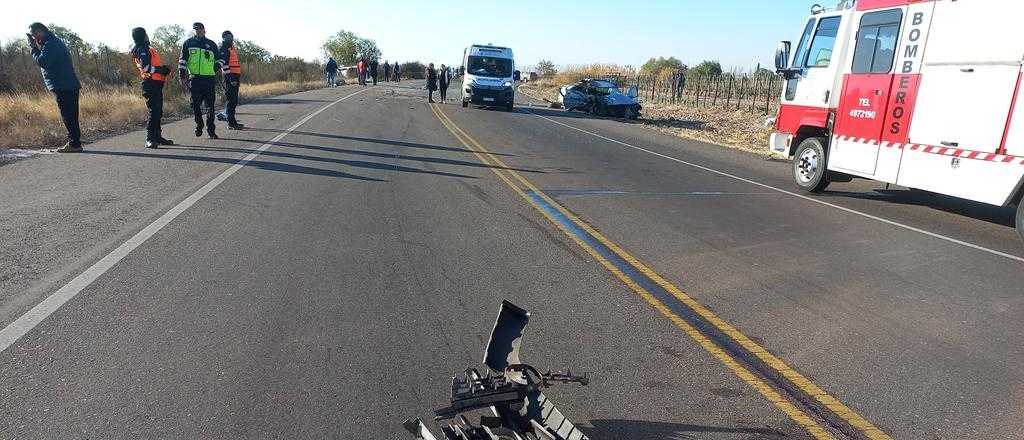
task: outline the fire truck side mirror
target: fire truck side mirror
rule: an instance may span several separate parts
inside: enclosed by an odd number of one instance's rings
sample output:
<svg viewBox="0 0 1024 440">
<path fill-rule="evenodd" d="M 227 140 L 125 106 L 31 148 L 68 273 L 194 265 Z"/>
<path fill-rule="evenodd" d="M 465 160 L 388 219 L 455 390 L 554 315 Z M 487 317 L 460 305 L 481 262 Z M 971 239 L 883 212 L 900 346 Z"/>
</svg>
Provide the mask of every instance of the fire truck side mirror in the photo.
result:
<svg viewBox="0 0 1024 440">
<path fill-rule="evenodd" d="M 791 42 L 789 41 L 780 41 L 777 47 L 775 55 L 775 66 L 777 73 L 783 73 L 789 69 L 788 63 L 790 58 Z"/>
</svg>

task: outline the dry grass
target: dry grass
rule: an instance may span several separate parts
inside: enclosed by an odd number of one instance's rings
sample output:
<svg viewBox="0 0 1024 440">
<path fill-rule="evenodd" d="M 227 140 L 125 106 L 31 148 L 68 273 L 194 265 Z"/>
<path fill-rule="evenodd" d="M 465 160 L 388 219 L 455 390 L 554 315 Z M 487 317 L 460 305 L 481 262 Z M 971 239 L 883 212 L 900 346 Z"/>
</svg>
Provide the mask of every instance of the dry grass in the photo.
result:
<svg viewBox="0 0 1024 440">
<path fill-rule="evenodd" d="M 636 122 L 645 127 L 684 138 L 712 143 L 754 153 L 767 154 L 768 139 L 772 129 L 764 127 L 765 117 L 764 113 L 741 110 L 731 110 L 715 107 L 705 107 L 695 108 L 687 105 L 675 104 L 645 103 L 642 117 Z M 558 88 L 566 83 L 559 83 L 556 78 L 541 79 L 522 86 L 518 89 L 533 98 L 554 102 L 558 102 Z"/>
<path fill-rule="evenodd" d="M 6 134 L 0 138 L 0 148 L 37 148 L 59 146 L 65 142 L 66 133 L 53 97 L 49 94 L 0 94 L 0 133 Z M 83 138 L 90 139 L 105 135 L 139 128 L 146 123 L 148 113 L 140 91 L 133 87 L 112 88 L 108 87 L 84 88 L 80 98 L 80 122 L 83 132 Z M 288 94 L 323 87 L 322 81 L 298 82 L 280 81 L 257 85 L 243 84 L 239 94 L 242 101 L 277 95 Z M 167 94 L 164 105 L 165 122 L 190 113 L 187 99 L 179 94 Z M 165 87 L 179 87 L 175 81 Z M 219 95 L 218 104 L 223 104 Z"/>
</svg>

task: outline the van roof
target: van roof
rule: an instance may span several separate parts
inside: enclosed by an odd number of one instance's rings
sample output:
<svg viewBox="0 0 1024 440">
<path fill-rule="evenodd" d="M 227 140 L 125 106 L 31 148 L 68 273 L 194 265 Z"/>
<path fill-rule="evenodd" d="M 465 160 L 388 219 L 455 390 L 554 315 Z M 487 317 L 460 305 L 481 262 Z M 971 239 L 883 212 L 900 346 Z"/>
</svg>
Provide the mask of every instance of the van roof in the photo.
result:
<svg viewBox="0 0 1024 440">
<path fill-rule="evenodd" d="M 492 56 L 506 58 L 512 58 L 513 54 L 511 48 L 489 45 L 470 45 L 466 51 L 466 55 L 475 56 Z"/>
</svg>

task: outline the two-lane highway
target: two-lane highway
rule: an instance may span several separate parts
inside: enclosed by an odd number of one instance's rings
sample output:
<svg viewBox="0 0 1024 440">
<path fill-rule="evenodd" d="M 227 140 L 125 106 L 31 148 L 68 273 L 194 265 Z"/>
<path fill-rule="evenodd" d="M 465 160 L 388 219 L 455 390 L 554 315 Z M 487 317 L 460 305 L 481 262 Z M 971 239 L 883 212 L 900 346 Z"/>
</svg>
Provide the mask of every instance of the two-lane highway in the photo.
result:
<svg viewBox="0 0 1024 440">
<path fill-rule="evenodd" d="M 1024 431 L 1021 327 L 1020 248 L 999 212 L 900 192 L 870 196 L 866 184 L 852 183 L 820 198 L 856 213 L 787 194 L 786 166 L 741 153 L 657 134 L 626 124 L 529 107 L 510 112 L 427 104 L 417 82 L 313 91 L 244 106 L 250 130 L 231 132 L 221 141 L 189 140 L 187 120 L 165 129 L 185 145 L 152 151 L 139 148 L 139 132 L 95 143 L 84 155 L 36 157 L 0 167 L 4 195 L 0 285 L 0 348 L 0 438 L 405 438 L 400 422 L 446 404 L 450 376 L 478 363 L 497 305 L 506 298 L 534 312 L 524 348 L 524 360 L 542 366 L 592 372 L 590 387 L 553 389 L 549 395 L 592 439 L 687 438 L 1018 438 Z"/>
</svg>

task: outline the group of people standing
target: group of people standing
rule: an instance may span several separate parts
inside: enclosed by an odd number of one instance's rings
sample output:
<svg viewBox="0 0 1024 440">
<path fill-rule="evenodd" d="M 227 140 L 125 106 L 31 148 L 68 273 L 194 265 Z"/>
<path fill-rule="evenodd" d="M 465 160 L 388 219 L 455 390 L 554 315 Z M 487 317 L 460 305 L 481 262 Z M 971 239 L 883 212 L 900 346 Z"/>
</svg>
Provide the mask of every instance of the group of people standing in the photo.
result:
<svg viewBox="0 0 1024 440">
<path fill-rule="evenodd" d="M 402 71 L 399 63 L 395 62 L 393 65 L 387 61 L 381 66 L 376 59 L 367 62 L 365 58 L 360 58 L 357 62 L 355 68 L 357 72 L 357 78 L 358 84 L 366 86 L 368 82 L 372 82 L 373 85 L 377 85 L 381 73 L 383 73 L 383 81 L 388 82 L 393 81 L 397 82 L 401 80 Z M 342 68 L 333 57 L 328 57 L 324 70 L 327 87 L 337 87 L 337 72 Z"/>
<path fill-rule="evenodd" d="M 178 64 L 179 79 L 183 88 L 189 93 L 196 126 L 195 135 L 199 138 L 205 130 L 209 138 L 218 140 L 215 123 L 216 76 L 219 72 L 223 78 L 224 97 L 226 102 L 225 115 L 229 129 L 243 129 L 243 125 L 236 120 L 235 113 L 238 103 L 241 73 L 241 67 L 232 32 L 223 31 L 221 46 L 206 38 L 204 24 L 193 23 L 193 35 L 184 42 Z M 67 45 L 41 23 L 32 23 L 27 35 L 33 58 L 40 68 L 46 88 L 54 94 L 60 114 L 68 133 L 66 144 L 55 151 L 63 153 L 83 151 L 79 119 L 79 99 L 81 86 L 74 69 Z M 164 64 L 157 50 L 152 47 L 145 28 L 138 27 L 131 30 L 134 45 L 130 53 L 140 75 L 142 92 L 148 112 L 146 148 L 156 148 L 160 145 L 174 145 L 173 141 L 162 136 L 161 123 L 163 112 L 163 91 L 165 83 L 172 76 L 172 70 Z"/>
<path fill-rule="evenodd" d="M 450 85 L 452 77 L 452 71 L 443 64 L 440 65 L 440 68 L 436 69 L 433 63 L 430 63 L 426 71 L 426 78 L 428 94 L 428 102 L 433 103 L 437 102 L 433 98 L 433 92 L 438 91 L 441 102 L 447 102 L 447 90 Z"/>
</svg>

